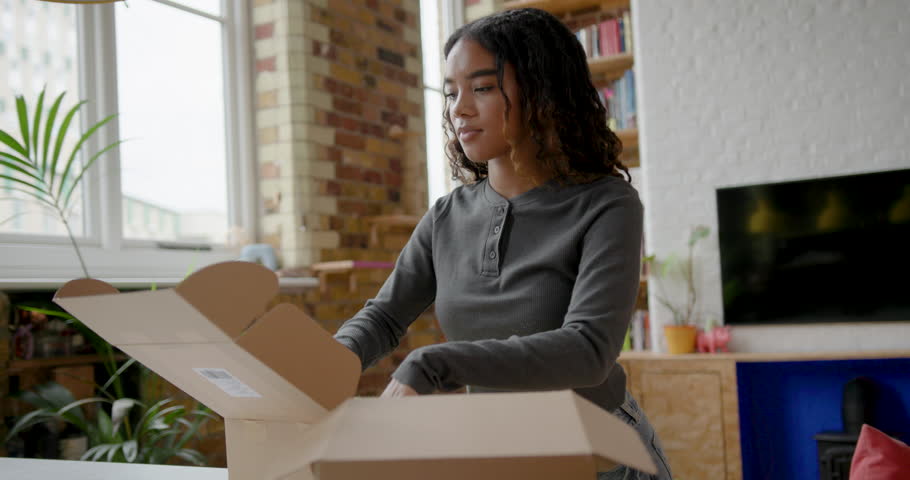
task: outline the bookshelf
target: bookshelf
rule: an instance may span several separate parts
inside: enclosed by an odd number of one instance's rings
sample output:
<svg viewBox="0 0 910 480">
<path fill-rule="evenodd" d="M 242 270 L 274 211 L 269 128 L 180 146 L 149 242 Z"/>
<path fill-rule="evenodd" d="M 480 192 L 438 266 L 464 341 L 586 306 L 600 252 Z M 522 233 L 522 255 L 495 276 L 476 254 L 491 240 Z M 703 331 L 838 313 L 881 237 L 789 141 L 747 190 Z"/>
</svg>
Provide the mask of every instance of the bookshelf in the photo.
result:
<svg viewBox="0 0 910 480">
<path fill-rule="evenodd" d="M 628 9 L 630 5 L 630 0 L 513 0 L 504 2 L 504 9 L 535 8 L 545 10 L 558 16 L 563 16 L 573 14 L 579 12 L 586 13 L 599 12 L 607 12 L 619 10 Z"/>
<path fill-rule="evenodd" d="M 545 10 L 559 17 L 572 27 L 578 20 L 589 19 L 574 27 L 583 26 L 592 19 L 621 15 L 622 12 L 630 9 L 630 0 L 511 0 L 503 3 L 503 9 L 534 8 Z M 594 84 L 599 87 L 606 85 L 621 78 L 625 73 L 634 68 L 634 55 L 629 52 L 591 58 L 588 62 Z M 622 142 L 624 149 L 623 161 L 626 166 L 631 168 L 640 166 L 638 151 L 638 128 L 619 129 L 615 132 Z"/>
</svg>

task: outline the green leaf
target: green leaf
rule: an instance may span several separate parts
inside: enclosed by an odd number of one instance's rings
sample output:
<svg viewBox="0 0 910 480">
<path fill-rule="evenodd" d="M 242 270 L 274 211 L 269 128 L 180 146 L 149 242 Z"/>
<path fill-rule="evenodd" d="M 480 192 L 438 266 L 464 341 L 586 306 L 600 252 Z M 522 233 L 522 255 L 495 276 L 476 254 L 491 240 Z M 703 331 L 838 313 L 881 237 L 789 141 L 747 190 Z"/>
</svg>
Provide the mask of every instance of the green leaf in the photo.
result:
<svg viewBox="0 0 910 480">
<path fill-rule="evenodd" d="M 122 398 L 115 401 L 112 406 L 112 411 L 113 433 L 117 432 L 124 419 L 128 414 L 130 409 L 139 403 L 138 401 L 128 398 Z"/>
<path fill-rule="evenodd" d="M 24 147 L 15 139 L 6 132 L 0 129 L 0 141 L 25 157 L 28 158 L 29 154 L 28 150 Z"/>
<path fill-rule="evenodd" d="M 56 206 L 51 201 L 37 193 L 32 190 L 20 188 L 12 187 L 3 187 L 3 190 L 13 192 L 13 191 L 22 193 L 30 196 L 34 198 L 40 202 L 48 206 L 56 211 Z M 15 180 L 18 182 L 20 180 Z"/>
<path fill-rule="evenodd" d="M 21 310 L 39 313 L 49 316 L 71 320 L 76 319 L 72 315 L 67 312 L 63 311 L 43 308 L 37 307 L 21 304 L 17 304 L 16 307 Z"/>
<path fill-rule="evenodd" d="M 18 117 L 20 125 L 20 131 L 22 135 L 22 139 L 24 140 L 25 153 L 23 154 L 27 157 L 30 157 L 31 147 L 29 141 L 29 137 L 28 114 L 25 100 L 23 96 L 17 96 L 16 100 Z"/>
<path fill-rule="evenodd" d="M 49 187 L 53 188 L 61 148 L 66 136 L 70 124 L 73 118 L 78 111 L 79 108 L 87 102 L 83 100 L 81 101 L 70 110 L 64 118 L 63 122 L 58 130 L 55 145 L 54 153 L 51 160 L 51 165 L 49 169 L 50 177 Z"/>
<path fill-rule="evenodd" d="M 106 391 L 109 386 L 120 378 L 121 374 L 137 361 L 133 358 L 129 358 L 108 380 L 101 388 Z"/>
<path fill-rule="evenodd" d="M 39 130 L 41 118 L 43 111 L 43 104 L 46 87 L 40 92 L 37 102 L 33 123 L 31 144 L 34 150 L 34 157 L 37 161 L 38 155 L 39 157 L 38 146 Z"/>
<path fill-rule="evenodd" d="M 19 172 L 40 182 L 42 182 L 41 178 L 27 170 L 26 170 L 15 164 L 11 162 L 4 160 L 0 159 L 0 165 L 6 166 L 8 168 Z"/>
<path fill-rule="evenodd" d="M 123 443 L 122 450 L 125 458 L 127 462 L 132 463 L 136 461 L 138 453 L 138 443 L 134 440 L 130 440 Z"/>
<path fill-rule="evenodd" d="M 0 178 L 9 180 L 16 183 L 23 185 L 32 189 L 33 193 L 32 195 L 35 196 L 38 192 L 42 193 L 46 193 L 43 189 L 36 184 L 28 182 L 27 180 L 7 175 L 0 174 Z M 7 189 L 10 187 L 5 187 L 3 188 Z"/>
<path fill-rule="evenodd" d="M 110 417 L 102 408 L 97 411 L 97 424 L 99 428 L 99 432 L 102 438 L 106 439 L 108 442 L 113 439 L 115 435 L 113 429 L 113 423 Z"/>
<path fill-rule="evenodd" d="M 19 419 L 14 426 L 10 429 L 5 438 L 4 443 L 9 441 L 19 433 L 30 428 L 35 425 L 49 420 L 55 418 L 54 414 L 45 409 L 38 409 L 28 413 Z"/>
<path fill-rule="evenodd" d="M 35 167 L 31 162 L 26 159 L 21 158 L 6 152 L 0 152 L 0 156 L 5 157 L 20 164 L 25 168 L 34 169 Z"/>
<path fill-rule="evenodd" d="M 97 397 L 90 398 L 82 399 L 70 403 L 60 408 L 57 412 L 58 415 L 71 415 L 82 421 L 83 425 L 81 425 L 82 430 L 85 430 L 84 426 L 84 415 L 80 407 L 83 405 L 95 403 L 112 403 L 108 399 Z M 76 423 L 71 421 L 71 423 Z"/>
<path fill-rule="evenodd" d="M 99 461 L 103 457 L 112 449 L 117 447 L 117 444 L 104 443 L 96 446 L 88 450 L 81 458 L 83 460 L 95 461 Z"/>
<path fill-rule="evenodd" d="M 68 190 L 63 198 L 62 204 L 63 208 L 68 208 L 70 198 L 83 176 L 91 167 L 94 163 L 101 155 L 114 148 L 124 142 L 120 140 L 104 148 L 91 157 L 85 164 L 76 178 L 71 182 Z M 62 192 L 63 182 L 61 181 L 60 187 Z"/>
<path fill-rule="evenodd" d="M 206 464 L 206 460 L 204 456 L 196 450 L 188 449 L 182 449 L 177 451 L 175 455 L 180 458 L 185 460 L 198 466 L 203 466 Z"/>
<path fill-rule="evenodd" d="M 49 112 L 45 127 L 42 154 L 41 172 L 46 172 L 47 168 L 47 162 L 49 146 L 53 128 L 57 113 L 59 108 L 66 93 L 67 92 L 62 92 L 57 98 L 53 104 Z"/>
<path fill-rule="evenodd" d="M 86 141 L 99 129 L 118 115 L 114 114 L 109 116 L 92 126 L 88 131 L 84 133 L 71 152 L 60 178 L 57 190 L 57 196 L 60 197 L 63 191 L 64 186 L 67 182 L 69 173 L 73 165 L 76 161 L 77 155 Z M 113 147 L 108 145 L 104 151 Z M 93 159 L 97 157 L 101 152 L 98 152 Z M 85 166 L 89 166 L 89 162 L 87 162 Z M 75 183 L 73 183 L 73 188 L 75 188 Z"/>
</svg>

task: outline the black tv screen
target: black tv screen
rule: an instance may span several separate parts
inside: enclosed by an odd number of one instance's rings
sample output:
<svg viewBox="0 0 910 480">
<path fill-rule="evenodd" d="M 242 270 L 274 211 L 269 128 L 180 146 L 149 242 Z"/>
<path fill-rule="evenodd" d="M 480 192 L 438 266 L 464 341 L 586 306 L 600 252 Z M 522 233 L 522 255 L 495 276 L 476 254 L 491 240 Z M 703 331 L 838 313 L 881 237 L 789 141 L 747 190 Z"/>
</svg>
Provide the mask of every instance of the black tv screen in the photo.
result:
<svg viewBox="0 0 910 480">
<path fill-rule="evenodd" d="M 724 312 L 726 324 L 766 324 L 910 321 L 910 173 L 909 169 L 875 173 L 719 189 L 716 193 Z"/>
</svg>

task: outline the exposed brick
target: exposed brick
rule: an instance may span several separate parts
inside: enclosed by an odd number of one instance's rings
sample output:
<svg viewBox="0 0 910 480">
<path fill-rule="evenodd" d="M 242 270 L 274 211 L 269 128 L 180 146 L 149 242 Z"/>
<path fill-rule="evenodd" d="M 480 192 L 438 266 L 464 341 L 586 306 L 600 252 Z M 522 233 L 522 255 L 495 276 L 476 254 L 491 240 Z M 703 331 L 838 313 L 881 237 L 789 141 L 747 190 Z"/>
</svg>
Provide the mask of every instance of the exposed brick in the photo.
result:
<svg viewBox="0 0 910 480">
<path fill-rule="evenodd" d="M 355 215 L 362 216 L 366 215 L 368 210 L 367 205 L 365 202 L 354 200 L 338 200 L 338 209 L 339 213 L 350 215 Z"/>
<path fill-rule="evenodd" d="M 269 178 L 271 179 L 280 177 L 280 167 L 273 162 L 268 162 L 264 163 L 260 166 L 260 176 L 263 178 Z"/>
<path fill-rule="evenodd" d="M 391 202 L 395 203 L 399 202 L 401 198 L 400 191 L 396 190 L 392 190 L 390 189 L 388 193 L 388 200 Z"/>
<path fill-rule="evenodd" d="M 351 114 L 360 115 L 363 113 L 363 108 L 361 104 L 357 102 L 351 101 L 338 97 L 333 97 L 333 101 L 332 104 L 334 109 L 342 112 Z"/>
<path fill-rule="evenodd" d="M 384 177 L 384 183 L 390 186 L 396 187 L 400 187 L 402 184 L 402 177 L 399 173 L 391 172 L 385 172 Z"/>
<path fill-rule="evenodd" d="M 363 173 L 363 179 L 370 183 L 379 184 L 383 183 L 383 176 L 379 172 L 370 170 L 372 171 L 367 171 Z"/>
<path fill-rule="evenodd" d="M 276 71 L 276 57 L 272 56 L 267 58 L 261 59 L 257 59 L 256 64 L 256 73 L 262 72 L 269 71 Z"/>
<path fill-rule="evenodd" d="M 337 145 L 355 149 L 362 150 L 366 147 L 366 140 L 363 136 L 359 135 L 342 132 L 336 132 L 335 137 L 335 144 Z"/>
<path fill-rule="evenodd" d="M 355 166 L 345 165 L 339 165 L 336 170 L 339 179 L 350 180 L 360 180 L 364 178 L 364 173 L 361 168 Z"/>
<path fill-rule="evenodd" d="M 265 24 L 257 25 L 254 28 L 254 36 L 256 40 L 262 39 L 269 38 L 273 37 L 274 31 L 274 22 L 270 22 Z"/>
<path fill-rule="evenodd" d="M 402 55 L 392 51 L 386 49 L 381 47 L 377 47 L 377 57 L 381 60 L 388 63 L 395 65 L 399 67 L 404 68 L 405 63 Z"/>
<path fill-rule="evenodd" d="M 342 150 L 332 147 L 328 147 L 328 156 L 329 160 L 335 163 L 340 163 L 342 159 L 342 154 L 343 156 Z"/>
<path fill-rule="evenodd" d="M 402 22 L 406 22 L 408 16 L 406 11 L 399 7 L 397 7 L 394 11 L 394 16 L 397 21 Z"/>
<path fill-rule="evenodd" d="M 277 91 L 275 90 L 259 93 L 257 96 L 257 100 L 256 104 L 257 108 L 262 109 L 271 108 L 277 106 Z"/>
</svg>

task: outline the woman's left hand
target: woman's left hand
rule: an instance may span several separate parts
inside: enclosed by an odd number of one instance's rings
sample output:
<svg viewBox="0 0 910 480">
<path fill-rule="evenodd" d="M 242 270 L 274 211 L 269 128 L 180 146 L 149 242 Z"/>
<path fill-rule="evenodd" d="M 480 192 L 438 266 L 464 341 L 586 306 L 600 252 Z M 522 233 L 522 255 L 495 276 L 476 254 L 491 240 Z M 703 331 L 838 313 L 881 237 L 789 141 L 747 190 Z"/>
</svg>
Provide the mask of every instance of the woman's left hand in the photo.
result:
<svg viewBox="0 0 910 480">
<path fill-rule="evenodd" d="M 381 398 L 389 398 L 409 396 L 415 396 L 419 395 L 414 389 L 407 385 L 399 382 L 395 379 L 393 377 L 380 397 Z"/>
</svg>

